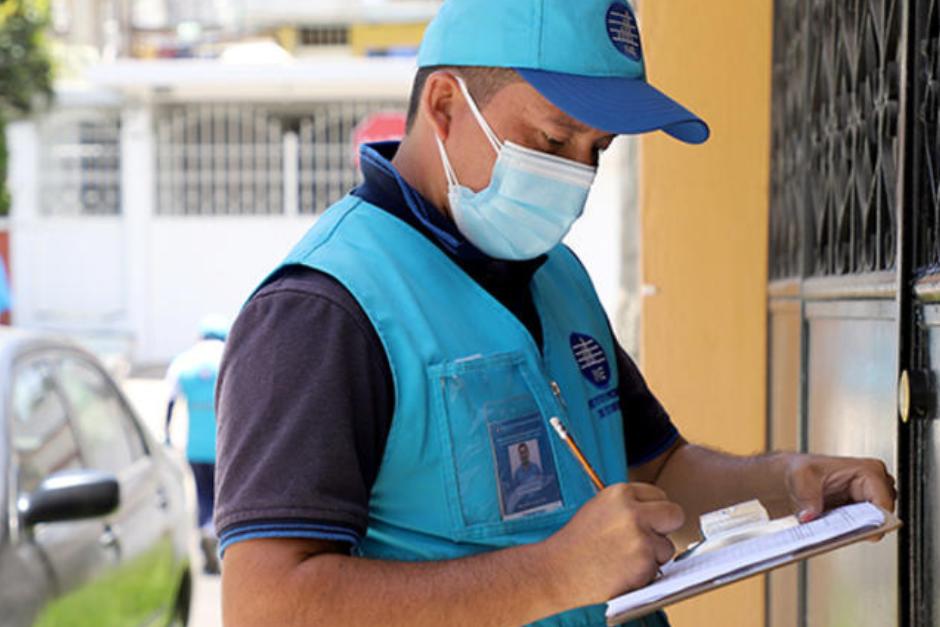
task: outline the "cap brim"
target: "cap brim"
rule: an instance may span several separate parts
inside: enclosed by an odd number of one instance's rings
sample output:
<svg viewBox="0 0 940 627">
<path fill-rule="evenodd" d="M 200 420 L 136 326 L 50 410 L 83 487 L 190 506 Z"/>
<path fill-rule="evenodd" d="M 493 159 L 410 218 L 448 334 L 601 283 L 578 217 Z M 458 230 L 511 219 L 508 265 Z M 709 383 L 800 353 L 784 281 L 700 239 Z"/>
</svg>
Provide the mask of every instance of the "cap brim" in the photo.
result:
<svg viewBox="0 0 940 627">
<path fill-rule="evenodd" d="M 530 84 L 554 105 L 581 122 L 597 129 L 612 133 L 633 134 L 661 130 L 681 141 L 699 145 L 708 139 L 710 132 L 708 125 L 696 115 L 643 80 L 617 77 L 596 77 L 520 68 L 516 68 L 517 72 Z"/>
</svg>

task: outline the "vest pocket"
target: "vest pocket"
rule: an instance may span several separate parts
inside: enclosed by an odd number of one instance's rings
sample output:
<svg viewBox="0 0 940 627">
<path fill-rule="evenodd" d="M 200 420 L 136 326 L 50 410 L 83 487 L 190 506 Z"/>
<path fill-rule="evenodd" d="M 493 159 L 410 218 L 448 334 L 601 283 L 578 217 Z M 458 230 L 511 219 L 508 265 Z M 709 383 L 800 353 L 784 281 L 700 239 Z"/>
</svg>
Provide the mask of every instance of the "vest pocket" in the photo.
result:
<svg viewBox="0 0 940 627">
<path fill-rule="evenodd" d="M 445 479 L 454 536 L 459 540 L 480 540 L 497 535 L 554 530 L 571 516 L 559 477 L 555 446 L 546 415 L 546 400 L 539 395 L 535 382 L 540 380 L 520 352 L 475 356 L 432 366 L 429 370 L 434 396 L 433 401 L 445 454 Z"/>
</svg>

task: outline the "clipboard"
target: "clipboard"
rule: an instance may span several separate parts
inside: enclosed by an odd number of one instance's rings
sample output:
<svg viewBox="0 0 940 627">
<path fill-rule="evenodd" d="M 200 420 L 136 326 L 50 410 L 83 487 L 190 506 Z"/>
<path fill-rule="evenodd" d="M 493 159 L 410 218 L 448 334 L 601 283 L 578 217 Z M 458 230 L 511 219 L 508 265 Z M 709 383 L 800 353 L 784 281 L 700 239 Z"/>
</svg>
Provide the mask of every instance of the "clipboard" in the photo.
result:
<svg viewBox="0 0 940 627">
<path fill-rule="evenodd" d="M 893 514 L 871 504 L 867 503 L 845 506 L 849 508 L 865 505 L 880 511 L 883 516 L 883 521 L 881 525 L 862 528 L 794 551 L 789 551 L 774 557 L 751 563 L 744 563 L 738 568 L 730 568 L 725 572 L 704 582 L 683 589 L 648 602 L 633 606 L 624 611 L 610 612 L 611 603 L 628 596 L 630 593 L 608 601 L 607 625 L 618 625 L 653 612 L 667 606 L 753 576 L 758 575 L 877 536 L 895 531 L 902 526 L 902 522 Z M 772 539 L 773 535 L 788 533 L 789 528 L 766 535 L 766 539 Z M 736 547 L 732 545 L 715 551 L 732 550 Z M 655 585 L 660 580 L 656 580 L 649 585 Z M 835 512 L 846 508 L 838 508 Z"/>
</svg>

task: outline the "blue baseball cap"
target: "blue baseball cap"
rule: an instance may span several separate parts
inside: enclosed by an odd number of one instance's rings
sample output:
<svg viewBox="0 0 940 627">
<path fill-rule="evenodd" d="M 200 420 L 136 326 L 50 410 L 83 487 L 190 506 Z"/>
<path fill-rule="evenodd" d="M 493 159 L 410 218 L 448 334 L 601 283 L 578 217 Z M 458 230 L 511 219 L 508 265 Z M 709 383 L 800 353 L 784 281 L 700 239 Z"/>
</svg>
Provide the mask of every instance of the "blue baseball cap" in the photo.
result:
<svg viewBox="0 0 940 627">
<path fill-rule="evenodd" d="M 226 340 L 228 334 L 230 325 L 228 319 L 220 314 L 210 313 L 201 318 L 199 325 L 200 338 L 211 339 Z"/>
<path fill-rule="evenodd" d="M 660 130 L 684 142 L 698 144 L 708 140 L 709 128 L 703 120 L 647 82 L 641 40 L 635 12 L 626 0 L 446 0 L 426 31 L 418 55 L 418 67 L 445 66 L 511 67 L 556 107 L 583 123 L 605 132 L 632 134 Z"/>
</svg>

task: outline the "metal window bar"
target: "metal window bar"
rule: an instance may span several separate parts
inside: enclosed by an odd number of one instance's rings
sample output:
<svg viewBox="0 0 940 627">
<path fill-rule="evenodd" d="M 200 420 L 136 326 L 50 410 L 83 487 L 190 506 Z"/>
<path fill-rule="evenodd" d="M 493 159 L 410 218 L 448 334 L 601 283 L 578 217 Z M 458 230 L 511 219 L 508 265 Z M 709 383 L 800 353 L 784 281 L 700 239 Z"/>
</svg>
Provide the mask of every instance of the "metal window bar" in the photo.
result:
<svg viewBox="0 0 940 627">
<path fill-rule="evenodd" d="M 264 107 L 248 104 L 182 104 L 160 107 L 156 114 L 155 128 L 157 148 L 157 213 L 161 215 L 258 215 L 282 213 L 282 122 L 276 115 Z"/>
<path fill-rule="evenodd" d="M 405 103 L 400 101 L 377 102 L 373 101 L 328 102 L 315 105 L 299 120 L 298 149 L 300 163 L 298 176 L 299 190 L 299 213 L 304 214 L 319 213 L 341 198 L 360 182 L 360 174 L 356 165 L 356 156 L 352 138 L 356 126 L 369 115 L 381 111 L 404 110 Z"/>
<path fill-rule="evenodd" d="M 40 159 L 42 178 L 40 189 L 40 214 L 51 216 L 119 215 L 121 211 L 121 187 L 120 116 L 117 110 L 69 110 L 56 110 L 43 118 L 39 123 L 40 143 Z"/>
<path fill-rule="evenodd" d="M 300 35 L 301 45 L 306 46 L 343 46 L 349 44 L 349 28 L 346 26 L 312 26 L 300 28 Z"/>
<path fill-rule="evenodd" d="M 164 106 L 156 114 L 157 170 L 157 213 L 163 215 L 236 215 L 317 214 L 349 192 L 360 180 L 353 143 L 353 135 L 357 125 L 372 112 L 405 109 L 403 101 L 339 101 L 301 104 L 282 108 L 259 104 L 184 104 Z M 285 194 L 284 182 L 294 183 L 296 173 L 297 192 Z M 285 155 L 296 156 L 296 163 L 285 163 Z"/>
</svg>

